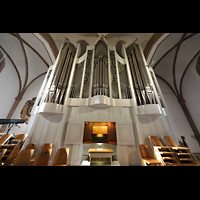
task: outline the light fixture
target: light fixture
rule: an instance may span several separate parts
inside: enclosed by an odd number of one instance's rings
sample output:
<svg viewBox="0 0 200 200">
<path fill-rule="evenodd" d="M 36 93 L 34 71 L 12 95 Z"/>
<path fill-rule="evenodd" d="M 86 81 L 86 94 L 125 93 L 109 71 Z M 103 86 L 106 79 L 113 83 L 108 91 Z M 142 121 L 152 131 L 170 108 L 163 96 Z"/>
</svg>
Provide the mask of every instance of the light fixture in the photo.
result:
<svg viewBox="0 0 200 200">
<path fill-rule="evenodd" d="M 101 145 L 104 143 L 97 143 L 98 147 L 97 150 L 102 150 L 102 149 Z"/>
</svg>

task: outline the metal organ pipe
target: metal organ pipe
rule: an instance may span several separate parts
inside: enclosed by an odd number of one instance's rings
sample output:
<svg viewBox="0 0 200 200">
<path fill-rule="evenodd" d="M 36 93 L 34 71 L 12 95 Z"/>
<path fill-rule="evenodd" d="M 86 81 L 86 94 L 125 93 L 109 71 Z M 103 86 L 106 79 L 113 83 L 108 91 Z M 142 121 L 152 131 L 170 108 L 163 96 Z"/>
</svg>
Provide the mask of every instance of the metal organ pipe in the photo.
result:
<svg viewBox="0 0 200 200">
<path fill-rule="evenodd" d="M 48 102 L 52 102 L 52 99 L 55 94 L 55 92 L 57 88 L 58 81 L 60 77 L 61 72 L 66 56 L 67 56 L 68 48 L 66 45 L 66 43 L 69 41 L 65 41 L 61 49 L 61 52 L 60 57 L 57 64 L 55 68 L 55 73 L 52 81 L 51 84 L 50 88 L 45 101 Z"/>
<path fill-rule="evenodd" d="M 142 53 L 140 49 L 137 44 L 133 43 L 126 48 L 126 52 L 128 57 L 129 64 L 131 69 L 131 72 L 134 84 L 134 88 L 136 92 L 136 97 L 138 104 L 139 105 L 152 104 L 156 103 L 155 96 L 154 98 L 154 93 L 153 89 L 151 85 L 151 81 L 149 79 L 145 64 L 143 61 L 142 57 Z"/>
<path fill-rule="evenodd" d="M 61 48 L 60 55 L 58 59 L 57 66 L 56 64 L 54 76 L 45 99 L 45 102 L 55 103 L 59 104 L 63 104 L 64 101 L 64 97 L 67 89 L 70 73 L 76 50 L 76 49 L 72 43 L 70 43 L 69 39 L 66 39 L 64 43 Z"/>
<path fill-rule="evenodd" d="M 137 99 L 136 97 L 138 104 L 139 105 L 143 105 L 143 100 L 142 98 L 140 89 L 138 80 L 136 74 L 135 69 L 133 64 L 134 62 L 131 55 L 128 57 L 131 70 L 133 83 L 134 83 L 134 88 L 136 92 L 137 96 Z"/>
<path fill-rule="evenodd" d="M 127 47 L 123 46 L 125 55 L 125 60 L 117 54 L 115 47 L 110 46 L 106 43 L 106 39 L 102 37 L 98 39 L 95 45 L 91 46 L 87 46 L 86 53 L 79 58 L 76 56 L 78 56 L 76 47 L 67 38 L 65 41 L 60 50 L 58 59 L 51 82 L 48 87 L 49 87 L 48 91 L 44 100 L 45 102 L 63 104 L 67 89 L 69 86 L 70 75 L 72 77 L 71 81 L 73 85 L 71 85 L 68 94 L 69 98 L 90 98 L 97 95 L 102 95 L 116 99 L 132 99 L 134 94 L 134 99 L 136 99 L 138 105 L 153 104 L 157 103 L 157 97 L 155 98 L 156 89 L 152 87 L 152 81 L 149 76 L 143 56 L 143 54 L 140 46 L 134 42 Z M 72 74 L 72 65 L 74 66 L 73 76 Z"/>
</svg>

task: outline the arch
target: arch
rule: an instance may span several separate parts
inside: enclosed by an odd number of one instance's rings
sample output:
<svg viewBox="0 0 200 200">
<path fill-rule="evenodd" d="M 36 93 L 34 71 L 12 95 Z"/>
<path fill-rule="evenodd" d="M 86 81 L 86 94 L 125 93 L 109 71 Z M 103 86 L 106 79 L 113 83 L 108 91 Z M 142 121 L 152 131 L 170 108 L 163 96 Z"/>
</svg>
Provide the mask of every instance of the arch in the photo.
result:
<svg viewBox="0 0 200 200">
<path fill-rule="evenodd" d="M 84 40 L 78 40 L 77 43 L 80 44 L 80 52 L 78 56 L 80 58 L 86 51 L 86 49 L 89 44 Z"/>
<path fill-rule="evenodd" d="M 122 48 L 123 44 L 127 43 L 123 40 L 121 40 L 117 42 L 116 47 L 116 51 L 120 57 L 121 56 L 123 59 L 124 57 L 122 53 Z"/>
</svg>

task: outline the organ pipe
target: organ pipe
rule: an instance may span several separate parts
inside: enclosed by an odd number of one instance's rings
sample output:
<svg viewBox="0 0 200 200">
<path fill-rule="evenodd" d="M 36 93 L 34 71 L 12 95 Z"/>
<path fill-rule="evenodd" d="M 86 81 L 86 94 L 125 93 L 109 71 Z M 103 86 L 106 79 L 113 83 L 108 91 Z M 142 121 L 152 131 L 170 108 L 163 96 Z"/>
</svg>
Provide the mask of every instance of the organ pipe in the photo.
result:
<svg viewBox="0 0 200 200">
<path fill-rule="evenodd" d="M 127 54 L 131 72 L 134 85 L 134 88 L 138 105 L 153 104 L 157 103 L 155 99 L 154 92 L 150 81 L 146 69 L 144 62 L 143 62 L 141 53 L 139 48 L 137 44 L 133 43 L 126 48 L 126 52 Z"/>
<path fill-rule="evenodd" d="M 68 84 L 70 73 L 76 50 L 75 46 L 68 40 L 70 39 L 66 39 L 64 43 L 61 48 L 61 51 L 59 59 L 55 68 L 55 73 L 53 78 L 48 92 L 46 97 L 45 102 L 55 103 L 59 104 L 63 104 L 64 100 L 64 95 L 68 86 Z"/>
<path fill-rule="evenodd" d="M 145 64 L 143 53 L 140 46 L 134 42 L 125 48 L 124 46 L 123 46 L 126 59 L 119 56 L 116 51 L 115 47 L 109 45 L 105 37 L 100 37 L 94 46 L 87 46 L 85 54 L 83 54 L 79 59 L 77 49 L 74 44 L 71 43 L 69 39 L 65 40 L 60 50 L 55 66 L 48 72 L 49 74 L 46 78 L 46 83 L 49 82 L 47 90 L 42 90 L 47 92 L 43 101 L 47 103 L 54 103 L 62 105 L 67 94 L 69 98 L 90 98 L 98 95 L 105 96 L 115 99 L 132 99 L 133 95 L 137 102 L 137 105 L 156 104 L 162 101 L 162 99 L 157 99 L 158 94 L 157 90 L 158 88 L 152 86 L 152 78 Z M 66 93 L 68 87 L 69 89 L 68 94 Z M 69 79 L 71 84 L 69 86 Z"/>
</svg>

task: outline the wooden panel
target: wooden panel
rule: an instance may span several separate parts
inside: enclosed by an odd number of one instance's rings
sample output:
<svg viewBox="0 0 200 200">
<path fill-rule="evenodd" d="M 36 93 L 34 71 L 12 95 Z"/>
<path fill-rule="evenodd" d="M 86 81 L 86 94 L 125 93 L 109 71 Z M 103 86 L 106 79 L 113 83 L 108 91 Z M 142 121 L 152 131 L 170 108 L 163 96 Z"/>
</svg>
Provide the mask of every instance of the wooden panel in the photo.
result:
<svg viewBox="0 0 200 200">
<path fill-rule="evenodd" d="M 90 142 L 99 143 L 110 143 L 115 144 L 117 143 L 116 130 L 116 123 L 114 122 L 85 122 L 84 130 L 83 143 L 92 143 Z"/>
<path fill-rule="evenodd" d="M 107 134 L 108 132 L 108 127 L 106 126 L 93 126 L 93 134 Z"/>
<path fill-rule="evenodd" d="M 90 124 L 85 124 L 84 131 L 83 142 L 86 143 L 91 143 L 92 141 L 92 125 Z"/>
<path fill-rule="evenodd" d="M 108 133 L 109 143 L 117 144 L 115 143 L 117 143 L 116 132 L 116 124 L 111 122 L 112 123 L 108 123 Z"/>
</svg>

